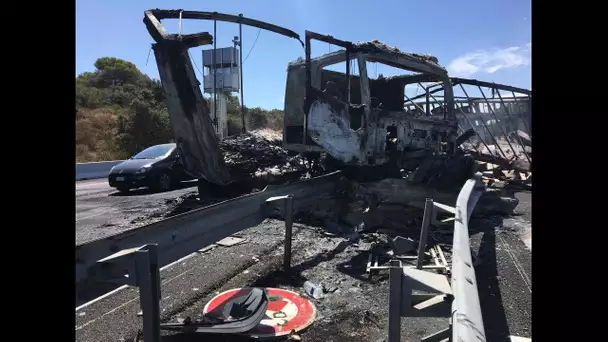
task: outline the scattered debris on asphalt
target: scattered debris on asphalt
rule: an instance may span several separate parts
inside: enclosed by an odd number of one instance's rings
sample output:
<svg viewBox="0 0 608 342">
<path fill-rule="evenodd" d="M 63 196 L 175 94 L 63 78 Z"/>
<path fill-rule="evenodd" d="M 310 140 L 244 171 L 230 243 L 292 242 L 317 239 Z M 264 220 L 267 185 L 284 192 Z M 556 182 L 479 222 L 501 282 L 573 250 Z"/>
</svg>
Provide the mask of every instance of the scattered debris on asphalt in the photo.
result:
<svg viewBox="0 0 608 342">
<path fill-rule="evenodd" d="M 233 236 L 229 236 L 229 237 L 224 238 L 219 241 L 218 240 L 215 244 L 225 247 L 230 247 L 236 245 L 241 244 L 246 242 L 246 239 L 245 239 L 238 237 Z"/>
</svg>

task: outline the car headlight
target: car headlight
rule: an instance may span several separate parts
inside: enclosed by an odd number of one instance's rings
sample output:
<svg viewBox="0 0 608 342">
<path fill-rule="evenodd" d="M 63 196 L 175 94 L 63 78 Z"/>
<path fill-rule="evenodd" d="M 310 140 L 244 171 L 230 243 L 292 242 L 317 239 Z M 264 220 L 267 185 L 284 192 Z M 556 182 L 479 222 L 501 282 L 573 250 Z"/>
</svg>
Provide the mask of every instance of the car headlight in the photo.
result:
<svg viewBox="0 0 608 342">
<path fill-rule="evenodd" d="M 146 172 L 150 169 L 151 165 L 148 165 L 144 166 L 137 170 L 136 173 L 139 174 Z"/>
</svg>

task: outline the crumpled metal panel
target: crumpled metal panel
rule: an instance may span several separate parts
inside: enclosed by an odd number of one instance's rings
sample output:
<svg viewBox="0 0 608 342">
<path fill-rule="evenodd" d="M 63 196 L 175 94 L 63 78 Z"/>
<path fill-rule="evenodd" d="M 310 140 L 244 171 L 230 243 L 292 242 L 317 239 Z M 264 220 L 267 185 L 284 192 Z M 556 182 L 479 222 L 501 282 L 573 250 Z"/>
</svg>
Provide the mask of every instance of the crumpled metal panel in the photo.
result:
<svg viewBox="0 0 608 342">
<path fill-rule="evenodd" d="M 161 81 L 166 95 L 166 101 L 175 139 L 182 152 L 184 165 L 187 171 L 197 178 L 201 178 L 216 184 L 224 184 L 230 181 L 230 175 L 224 161 L 215 133 L 212 120 L 209 114 L 209 109 L 204 100 L 188 54 L 188 48 L 180 41 L 167 40 L 156 43 L 153 47 Z"/>
<path fill-rule="evenodd" d="M 336 112 L 336 107 L 317 99 L 310 107 L 309 114 L 308 130 L 312 140 L 327 150 L 333 157 L 346 163 L 362 159 L 361 140 L 360 136 L 350 128 L 350 122 L 346 118 L 346 106 L 341 112 Z"/>
</svg>

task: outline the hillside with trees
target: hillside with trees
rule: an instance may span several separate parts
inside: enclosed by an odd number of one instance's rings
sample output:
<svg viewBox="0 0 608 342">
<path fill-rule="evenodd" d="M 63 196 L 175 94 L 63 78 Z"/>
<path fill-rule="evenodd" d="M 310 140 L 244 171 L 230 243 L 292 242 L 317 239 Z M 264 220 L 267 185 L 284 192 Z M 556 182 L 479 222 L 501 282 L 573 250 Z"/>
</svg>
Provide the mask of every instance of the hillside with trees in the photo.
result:
<svg viewBox="0 0 608 342">
<path fill-rule="evenodd" d="M 94 64 L 96 71 L 79 74 L 76 79 L 76 162 L 87 162 L 124 159 L 152 145 L 169 142 L 172 140 L 171 125 L 164 99 L 164 92 L 160 81 L 149 77 L 140 71 L 133 63 L 113 57 L 104 57 L 98 59 Z M 276 130 L 282 130 L 282 110 L 268 110 L 257 108 L 246 108 L 246 124 L 248 130 L 266 127 Z M 228 127 L 230 135 L 241 133 L 240 105 L 237 97 L 230 95 L 228 101 Z"/>
</svg>

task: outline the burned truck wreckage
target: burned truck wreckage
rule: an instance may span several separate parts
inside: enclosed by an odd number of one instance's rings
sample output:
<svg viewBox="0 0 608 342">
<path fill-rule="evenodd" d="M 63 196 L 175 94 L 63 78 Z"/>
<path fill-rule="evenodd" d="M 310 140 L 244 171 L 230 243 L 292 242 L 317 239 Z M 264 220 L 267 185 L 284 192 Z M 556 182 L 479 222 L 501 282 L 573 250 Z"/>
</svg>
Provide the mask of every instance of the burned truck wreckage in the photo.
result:
<svg viewBox="0 0 608 342">
<path fill-rule="evenodd" d="M 199 197 L 208 196 L 210 192 L 224 192 L 225 201 L 197 209 L 138 229 L 142 232 L 125 234 L 107 243 L 97 241 L 77 251 L 77 267 L 89 272 L 77 271 L 77 280 L 86 279 L 101 258 L 120 250 L 151 244 L 160 266 L 254 225 L 269 217 L 285 219 L 285 273 L 290 270 L 292 222 L 309 222 L 312 216 L 325 230 L 332 230 L 331 226 L 351 227 L 347 240 L 384 230 L 403 231 L 406 221 L 421 222 L 415 266 L 405 266 L 395 247 L 394 258 L 382 266 L 370 250 L 367 272 L 389 269 L 391 301 L 412 304 L 439 300 L 444 305 L 451 305 L 452 318 L 449 329 L 428 340 L 486 340 L 469 245 L 468 221 L 472 213 L 510 215 L 518 204 L 507 188 L 531 190 L 531 90 L 469 79 L 451 77 L 434 56 L 404 52 L 377 41 L 353 43 L 306 30 L 303 42 L 294 31 L 246 17 L 210 12 L 156 10 L 145 11 L 144 22 L 154 41 L 153 48 L 175 137 L 186 169 L 199 180 Z M 217 123 L 202 95 L 188 51 L 192 47 L 212 44 L 215 37 L 206 32 L 191 34 L 169 34 L 159 22 L 163 19 L 176 19 L 181 20 L 192 19 L 228 22 L 260 28 L 297 40 L 304 47 L 304 57 L 288 64 L 285 92 L 282 143 L 268 143 L 248 132 L 222 140 L 215 134 Z M 262 321 L 270 299 L 265 289 L 255 289 L 232 305 L 235 310 L 250 313 L 232 321 L 196 322 L 159 324 L 158 300 L 153 293 L 160 290 L 153 275 L 146 294 L 140 290 L 142 309 L 154 317 L 148 322 L 144 312 L 144 339 L 158 341 L 160 329 L 187 332 L 245 334 Z M 439 226 L 438 214 L 451 216 L 453 243 L 447 262 L 441 247 L 427 248 L 428 226 Z M 388 324 L 388 341 L 399 341 L 399 317 L 424 317 L 422 310 L 414 315 L 402 307 L 390 305 Z M 382 64 L 411 74 L 371 78 L 368 71 L 371 63 Z M 413 278 L 424 288 L 442 289 L 430 298 L 401 291 Z M 312 41 L 320 41 L 342 48 L 318 57 L 312 57 Z M 345 72 L 330 70 L 329 66 L 345 63 Z M 421 94 L 407 95 L 407 86 L 422 90 Z M 432 258 L 436 265 L 424 266 L 422 262 Z M 429 278 L 419 273 L 432 273 Z M 265 184 L 274 184 L 258 191 Z M 430 272 L 441 269 L 443 274 Z"/>
<path fill-rule="evenodd" d="M 434 56 L 402 52 L 377 41 L 353 43 L 307 31 L 304 44 L 295 32 L 274 25 L 243 17 L 216 13 L 173 10 L 152 10 L 145 12 L 144 22 L 155 42 L 153 47 L 166 97 L 175 138 L 183 152 L 184 164 L 190 173 L 207 183 L 225 185 L 236 181 L 224 163 L 213 128 L 216 124 L 202 95 L 188 52 L 189 48 L 213 43 L 213 37 L 207 32 L 192 34 L 168 34 L 160 22 L 163 18 L 224 21 L 253 26 L 296 39 L 305 47 L 305 58 L 288 64 L 284 117 L 283 146 L 286 150 L 304 154 L 315 162 L 324 154 L 325 169 L 344 168 L 353 171 L 345 174 L 373 174 L 376 179 L 405 177 L 410 181 L 434 187 L 459 186 L 475 172 L 474 159 L 498 164 L 504 168 L 527 172 L 531 170 L 529 139 L 521 139 L 530 126 L 530 108 L 531 91 L 473 80 L 451 78 Z M 370 78 L 367 71 L 369 63 L 378 63 L 416 73 L 412 75 Z M 312 58 L 311 43 L 312 39 L 339 46 L 342 50 Z M 405 93 L 406 85 L 419 85 L 425 90 L 423 94 L 410 98 Z M 339 62 L 347 62 L 345 74 L 324 68 Z M 464 86 L 477 87 L 480 95 L 469 95 Z M 357 64 L 358 76 L 353 73 L 352 62 Z M 465 96 L 454 96 L 457 87 Z M 511 92 L 513 96 L 501 96 L 501 92 Z M 487 97 L 482 87 L 492 93 Z"/>
</svg>

